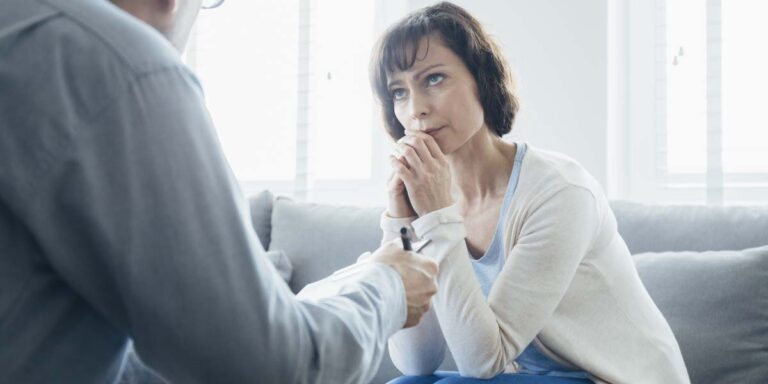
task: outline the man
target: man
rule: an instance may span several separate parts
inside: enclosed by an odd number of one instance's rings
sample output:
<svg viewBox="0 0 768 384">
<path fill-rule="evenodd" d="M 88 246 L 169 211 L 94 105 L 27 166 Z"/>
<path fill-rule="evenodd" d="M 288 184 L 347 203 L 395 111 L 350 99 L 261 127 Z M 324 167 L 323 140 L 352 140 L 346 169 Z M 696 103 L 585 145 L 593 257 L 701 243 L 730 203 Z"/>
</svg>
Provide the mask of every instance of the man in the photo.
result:
<svg viewBox="0 0 768 384">
<path fill-rule="evenodd" d="M 144 361 L 169 381 L 184 383 L 213 382 L 217 383 L 366 382 L 376 372 L 387 338 L 401 327 L 417 324 L 435 290 L 436 265 L 390 243 L 383 246 L 345 278 L 317 284 L 314 291 L 295 297 L 269 264 L 251 228 L 245 204 L 220 150 L 195 77 L 179 62 L 177 49 L 181 52 L 200 5 L 200 0 L 118 0 L 128 14 L 106 0 L 0 0 L 0 383 L 112 383 L 120 372 L 129 337 Z"/>
</svg>

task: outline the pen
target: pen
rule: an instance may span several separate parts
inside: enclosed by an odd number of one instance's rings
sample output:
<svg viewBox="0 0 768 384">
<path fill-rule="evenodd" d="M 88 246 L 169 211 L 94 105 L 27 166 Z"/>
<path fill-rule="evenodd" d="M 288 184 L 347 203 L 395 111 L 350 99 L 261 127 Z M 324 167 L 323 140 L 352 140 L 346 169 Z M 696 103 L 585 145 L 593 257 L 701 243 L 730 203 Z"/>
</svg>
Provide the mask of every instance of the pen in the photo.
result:
<svg viewBox="0 0 768 384">
<path fill-rule="evenodd" d="M 407 251 L 411 251 L 412 250 L 410 238 L 408 236 L 406 227 L 402 227 L 400 230 L 401 240 L 403 245 L 403 249 Z"/>
</svg>

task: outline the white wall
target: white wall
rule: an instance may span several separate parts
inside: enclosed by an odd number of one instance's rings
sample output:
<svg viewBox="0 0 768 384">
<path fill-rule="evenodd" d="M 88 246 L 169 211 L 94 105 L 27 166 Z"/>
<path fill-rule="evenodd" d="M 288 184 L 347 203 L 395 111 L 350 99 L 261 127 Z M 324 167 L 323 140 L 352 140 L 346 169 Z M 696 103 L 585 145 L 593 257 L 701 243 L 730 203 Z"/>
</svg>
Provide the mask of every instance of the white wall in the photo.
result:
<svg viewBox="0 0 768 384">
<path fill-rule="evenodd" d="M 480 20 L 497 40 L 508 58 L 516 77 L 522 106 L 510 139 L 528 142 L 539 147 L 564 153 L 574 158 L 587 168 L 604 187 L 608 184 L 608 85 L 607 81 L 608 31 L 608 0 L 507 0 L 503 1 L 475 0 L 453 0 L 455 4 L 462 6 Z M 407 4 L 409 11 L 431 4 L 436 1 L 409 0 Z"/>
</svg>

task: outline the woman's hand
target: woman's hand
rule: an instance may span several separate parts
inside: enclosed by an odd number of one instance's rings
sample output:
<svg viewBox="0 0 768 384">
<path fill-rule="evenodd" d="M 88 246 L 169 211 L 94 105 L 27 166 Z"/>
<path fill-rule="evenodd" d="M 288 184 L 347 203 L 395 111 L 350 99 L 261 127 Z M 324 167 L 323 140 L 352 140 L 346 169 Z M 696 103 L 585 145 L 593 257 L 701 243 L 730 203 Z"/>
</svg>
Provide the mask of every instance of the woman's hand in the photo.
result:
<svg viewBox="0 0 768 384">
<path fill-rule="evenodd" d="M 421 132 L 408 130 L 404 137 L 397 141 L 397 150 L 401 155 L 398 162 L 392 164 L 395 170 L 394 177 L 402 180 L 413 210 L 420 216 L 449 206 L 454 203 L 451 194 L 451 173 L 447 160 L 432 136 Z"/>
<path fill-rule="evenodd" d="M 407 167 L 407 165 L 404 159 L 400 159 L 390 154 L 390 162 L 393 170 L 388 182 L 388 195 L 387 216 L 394 218 L 404 218 L 417 216 L 409 200 L 404 182 L 397 173 L 398 166 Z"/>
</svg>

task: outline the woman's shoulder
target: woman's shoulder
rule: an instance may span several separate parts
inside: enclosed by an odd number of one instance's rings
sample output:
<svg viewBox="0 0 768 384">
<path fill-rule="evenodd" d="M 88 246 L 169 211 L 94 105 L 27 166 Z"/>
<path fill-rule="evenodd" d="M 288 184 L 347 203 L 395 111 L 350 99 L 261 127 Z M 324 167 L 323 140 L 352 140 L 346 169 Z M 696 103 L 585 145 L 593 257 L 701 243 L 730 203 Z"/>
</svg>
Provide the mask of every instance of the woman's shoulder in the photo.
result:
<svg viewBox="0 0 768 384">
<path fill-rule="evenodd" d="M 541 194 L 549 189 L 553 192 L 569 187 L 580 187 L 595 192 L 602 189 L 594 177 L 576 160 L 562 153 L 541 149 L 526 143 L 526 151 L 521 171 L 519 185 L 523 190 L 528 189 L 537 194 Z"/>
</svg>

